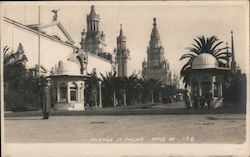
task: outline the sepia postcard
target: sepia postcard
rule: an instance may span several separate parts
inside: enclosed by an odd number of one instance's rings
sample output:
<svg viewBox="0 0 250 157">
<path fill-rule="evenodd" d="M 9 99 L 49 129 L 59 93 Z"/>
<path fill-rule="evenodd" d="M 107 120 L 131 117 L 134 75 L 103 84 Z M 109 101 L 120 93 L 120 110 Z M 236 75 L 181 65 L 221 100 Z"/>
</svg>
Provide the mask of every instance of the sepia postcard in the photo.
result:
<svg viewBox="0 0 250 157">
<path fill-rule="evenodd" d="M 1 43 L 1 139 L 2 157 L 61 157 L 106 156 L 110 157 L 179 156 L 231 156 L 250 157 L 249 131 L 249 1 L 66 1 L 35 1 L 33 2 L 1 2 Z"/>
</svg>

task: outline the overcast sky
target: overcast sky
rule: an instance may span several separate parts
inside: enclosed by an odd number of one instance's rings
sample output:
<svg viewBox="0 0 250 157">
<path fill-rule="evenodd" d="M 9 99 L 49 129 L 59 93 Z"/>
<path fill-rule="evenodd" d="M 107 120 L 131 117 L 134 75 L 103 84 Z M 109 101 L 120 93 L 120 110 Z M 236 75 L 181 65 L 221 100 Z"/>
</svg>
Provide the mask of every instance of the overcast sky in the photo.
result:
<svg viewBox="0 0 250 157">
<path fill-rule="evenodd" d="M 135 3 L 127 2 L 78 2 L 70 3 L 66 2 L 62 3 L 57 2 L 51 3 L 43 3 L 41 10 L 41 23 L 49 23 L 52 19 L 53 15 L 51 9 L 61 9 L 58 13 L 58 18 L 72 37 L 77 45 L 79 45 L 81 33 L 82 29 L 86 29 L 86 16 L 90 11 L 90 5 L 95 4 L 96 13 L 100 15 L 101 19 L 100 28 L 106 35 L 107 51 L 112 52 L 116 45 L 116 38 L 119 33 L 120 22 L 123 24 L 124 33 L 127 37 L 127 48 L 129 48 L 131 53 L 131 65 L 130 70 L 141 70 L 141 64 L 146 55 L 147 47 L 150 39 L 150 35 L 153 25 L 153 17 L 157 17 L 157 24 L 163 46 L 165 49 L 165 55 L 169 62 L 171 70 L 178 75 L 181 68 L 186 61 L 179 61 L 180 57 L 187 52 L 185 48 L 189 47 L 194 41 L 193 39 L 201 35 L 210 36 L 215 35 L 221 40 L 227 42 L 231 45 L 231 37 L 230 30 L 234 31 L 235 50 L 236 60 L 245 73 L 246 69 L 247 37 L 248 33 L 246 24 L 248 23 L 246 16 L 248 12 L 246 5 L 242 5 L 238 2 L 218 3 L 212 3 L 194 2 L 174 2 L 139 2 Z M 38 8 L 36 2 L 31 2 L 16 6 L 13 2 L 11 6 L 5 7 L 4 15 L 17 21 L 26 24 L 31 24 L 38 23 Z"/>
</svg>

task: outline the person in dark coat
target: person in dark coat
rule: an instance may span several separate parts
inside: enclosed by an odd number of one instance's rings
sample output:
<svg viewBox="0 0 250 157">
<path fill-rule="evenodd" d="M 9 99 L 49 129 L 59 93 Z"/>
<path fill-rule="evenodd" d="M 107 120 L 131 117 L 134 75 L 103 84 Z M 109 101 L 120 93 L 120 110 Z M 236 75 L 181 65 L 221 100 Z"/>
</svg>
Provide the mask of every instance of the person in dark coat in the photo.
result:
<svg viewBox="0 0 250 157">
<path fill-rule="evenodd" d="M 202 110 L 204 108 L 205 104 L 206 100 L 205 102 L 205 97 L 203 95 L 199 97 L 199 102 L 200 102 L 199 106 Z"/>
<path fill-rule="evenodd" d="M 43 115 L 43 119 L 49 119 L 50 106 L 51 104 L 50 98 L 50 94 L 49 81 L 44 88 L 42 98 L 42 107 Z"/>
<path fill-rule="evenodd" d="M 186 90 L 184 94 L 184 98 L 185 106 L 188 110 L 191 106 L 190 105 L 190 95 L 188 91 Z"/>
<path fill-rule="evenodd" d="M 211 92 L 207 92 L 205 97 L 207 105 L 207 108 L 210 109 L 211 104 L 212 96 Z"/>
<path fill-rule="evenodd" d="M 193 97 L 194 103 L 194 108 L 197 109 L 198 109 L 199 101 L 199 97 L 197 93 L 198 92 L 195 92 Z"/>
</svg>

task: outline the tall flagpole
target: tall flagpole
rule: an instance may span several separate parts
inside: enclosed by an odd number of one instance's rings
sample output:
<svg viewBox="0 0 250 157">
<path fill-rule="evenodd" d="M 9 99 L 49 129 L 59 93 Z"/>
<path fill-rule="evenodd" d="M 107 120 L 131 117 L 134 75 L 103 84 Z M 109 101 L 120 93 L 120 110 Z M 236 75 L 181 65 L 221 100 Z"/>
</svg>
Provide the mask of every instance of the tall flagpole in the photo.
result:
<svg viewBox="0 0 250 157">
<path fill-rule="evenodd" d="M 38 21 L 39 19 L 38 26 L 38 76 L 40 79 L 40 27 L 41 23 L 40 14 L 40 7 L 39 5 L 38 12 L 39 12 L 38 15 Z"/>
<path fill-rule="evenodd" d="M 26 6 L 24 6 L 24 23 L 26 26 Z"/>
</svg>

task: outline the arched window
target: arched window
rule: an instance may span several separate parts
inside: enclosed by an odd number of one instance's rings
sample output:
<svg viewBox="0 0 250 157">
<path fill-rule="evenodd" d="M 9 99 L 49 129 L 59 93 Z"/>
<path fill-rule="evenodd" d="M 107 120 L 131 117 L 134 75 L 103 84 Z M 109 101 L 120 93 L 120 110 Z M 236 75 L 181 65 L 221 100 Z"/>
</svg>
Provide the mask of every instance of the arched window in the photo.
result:
<svg viewBox="0 0 250 157">
<path fill-rule="evenodd" d="M 72 83 L 70 86 L 70 101 L 77 101 L 77 84 L 76 83 Z"/>
<path fill-rule="evenodd" d="M 66 83 L 62 82 L 64 83 L 60 83 L 59 87 L 60 91 L 59 90 L 60 94 L 60 98 L 59 101 L 62 102 L 66 102 L 67 98 L 67 87 Z"/>
</svg>

